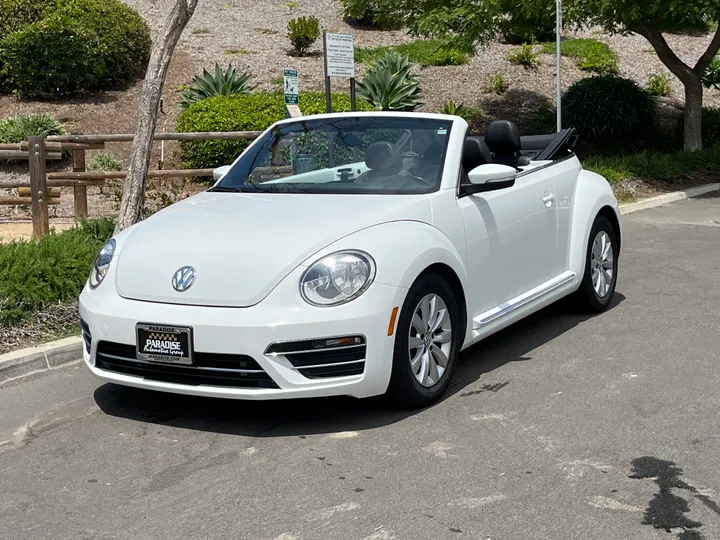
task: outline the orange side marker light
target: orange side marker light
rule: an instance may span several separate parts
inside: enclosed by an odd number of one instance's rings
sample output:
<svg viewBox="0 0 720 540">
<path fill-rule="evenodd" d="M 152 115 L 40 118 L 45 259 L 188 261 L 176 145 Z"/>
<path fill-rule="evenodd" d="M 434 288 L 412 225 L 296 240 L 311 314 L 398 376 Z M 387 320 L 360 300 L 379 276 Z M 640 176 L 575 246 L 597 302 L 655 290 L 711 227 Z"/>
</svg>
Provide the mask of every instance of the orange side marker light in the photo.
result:
<svg viewBox="0 0 720 540">
<path fill-rule="evenodd" d="M 398 312 L 399 307 L 394 307 L 392 311 L 389 323 L 388 330 L 388 336 L 392 336 L 394 332 L 395 324 Z"/>
</svg>

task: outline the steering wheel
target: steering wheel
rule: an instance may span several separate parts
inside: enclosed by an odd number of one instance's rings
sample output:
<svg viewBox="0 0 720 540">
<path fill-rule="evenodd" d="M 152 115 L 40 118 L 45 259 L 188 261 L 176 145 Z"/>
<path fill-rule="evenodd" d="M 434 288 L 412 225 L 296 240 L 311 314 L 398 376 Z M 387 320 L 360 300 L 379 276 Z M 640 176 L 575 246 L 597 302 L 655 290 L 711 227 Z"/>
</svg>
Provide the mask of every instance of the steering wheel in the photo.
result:
<svg viewBox="0 0 720 540">
<path fill-rule="evenodd" d="M 409 174 L 405 176 L 413 180 L 419 181 L 424 184 L 430 187 L 434 186 L 436 184 L 424 178 L 410 174 Z"/>
</svg>

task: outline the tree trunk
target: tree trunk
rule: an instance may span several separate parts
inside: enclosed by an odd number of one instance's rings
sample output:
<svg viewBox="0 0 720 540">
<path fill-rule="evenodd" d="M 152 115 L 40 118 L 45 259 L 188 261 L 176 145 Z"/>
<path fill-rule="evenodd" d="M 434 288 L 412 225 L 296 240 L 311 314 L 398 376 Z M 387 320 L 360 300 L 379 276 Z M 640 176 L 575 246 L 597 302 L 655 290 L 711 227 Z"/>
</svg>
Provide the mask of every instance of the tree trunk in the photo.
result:
<svg viewBox="0 0 720 540">
<path fill-rule="evenodd" d="M 115 230 L 115 234 L 139 221 L 144 200 L 145 184 L 149 168 L 152 146 L 152 142 L 157 120 L 157 114 L 168 69 L 175 47 L 194 12 L 199 0 L 177 0 L 154 44 L 140 98 L 137 127 L 132 149 L 129 168 L 125 183 Z"/>
<path fill-rule="evenodd" d="M 657 29 L 645 27 L 628 28 L 645 37 L 651 44 L 657 53 L 659 58 L 671 72 L 677 76 L 685 87 L 684 143 L 684 150 L 692 152 L 702 150 L 702 112 L 703 90 L 701 77 L 720 48 L 720 26 L 716 32 L 711 42 L 694 67 L 691 67 L 682 61 L 670 48 L 661 32 Z"/>
<path fill-rule="evenodd" d="M 684 138 L 684 150 L 690 152 L 699 151 L 703 149 L 702 136 L 702 120 L 701 116 L 702 112 L 703 88 L 699 77 L 695 76 L 696 80 L 684 82 L 685 88 Z"/>
</svg>

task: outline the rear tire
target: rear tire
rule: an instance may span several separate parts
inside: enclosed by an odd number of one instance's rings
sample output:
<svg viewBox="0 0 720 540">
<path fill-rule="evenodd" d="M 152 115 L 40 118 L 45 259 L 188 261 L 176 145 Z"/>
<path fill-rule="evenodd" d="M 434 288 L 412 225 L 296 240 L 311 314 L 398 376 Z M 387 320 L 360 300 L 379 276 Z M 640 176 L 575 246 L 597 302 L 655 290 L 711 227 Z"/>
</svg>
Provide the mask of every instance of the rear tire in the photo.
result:
<svg viewBox="0 0 720 540">
<path fill-rule="evenodd" d="M 437 402 L 447 390 L 455 370 L 464 332 L 458 304 L 455 294 L 445 280 L 437 274 L 432 273 L 421 276 L 410 289 L 401 310 L 395 334 L 395 342 L 391 380 L 388 389 L 388 396 L 398 405 L 409 408 L 422 408 Z"/>
<path fill-rule="evenodd" d="M 609 221 L 604 216 L 597 216 L 590 233 L 586 255 L 585 268 L 582 282 L 574 297 L 577 306 L 585 312 L 598 313 L 607 309 L 611 302 L 614 294 L 617 280 L 619 253 L 615 230 Z"/>
</svg>

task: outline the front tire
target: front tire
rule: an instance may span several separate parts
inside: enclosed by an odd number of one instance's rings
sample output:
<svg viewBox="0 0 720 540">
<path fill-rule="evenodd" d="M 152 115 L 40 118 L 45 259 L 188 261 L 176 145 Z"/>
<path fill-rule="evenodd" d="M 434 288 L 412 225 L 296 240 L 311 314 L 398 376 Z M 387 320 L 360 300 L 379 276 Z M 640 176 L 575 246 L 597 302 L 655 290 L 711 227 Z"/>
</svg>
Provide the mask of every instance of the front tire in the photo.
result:
<svg viewBox="0 0 720 540">
<path fill-rule="evenodd" d="M 618 260 L 619 252 L 615 230 L 609 221 L 604 216 L 598 216 L 593 225 L 589 238 L 585 264 L 585 269 L 581 285 L 575 296 L 578 306 L 584 311 L 592 313 L 598 313 L 606 310 L 612 300 L 615 290 L 617 280 Z"/>
<path fill-rule="evenodd" d="M 433 404 L 441 398 L 449 385 L 456 366 L 464 330 L 457 300 L 455 294 L 445 280 L 437 274 L 427 274 L 420 277 L 410 289 L 401 310 L 396 330 L 392 372 L 388 394 L 398 405 L 411 408 L 420 408 Z"/>
</svg>

